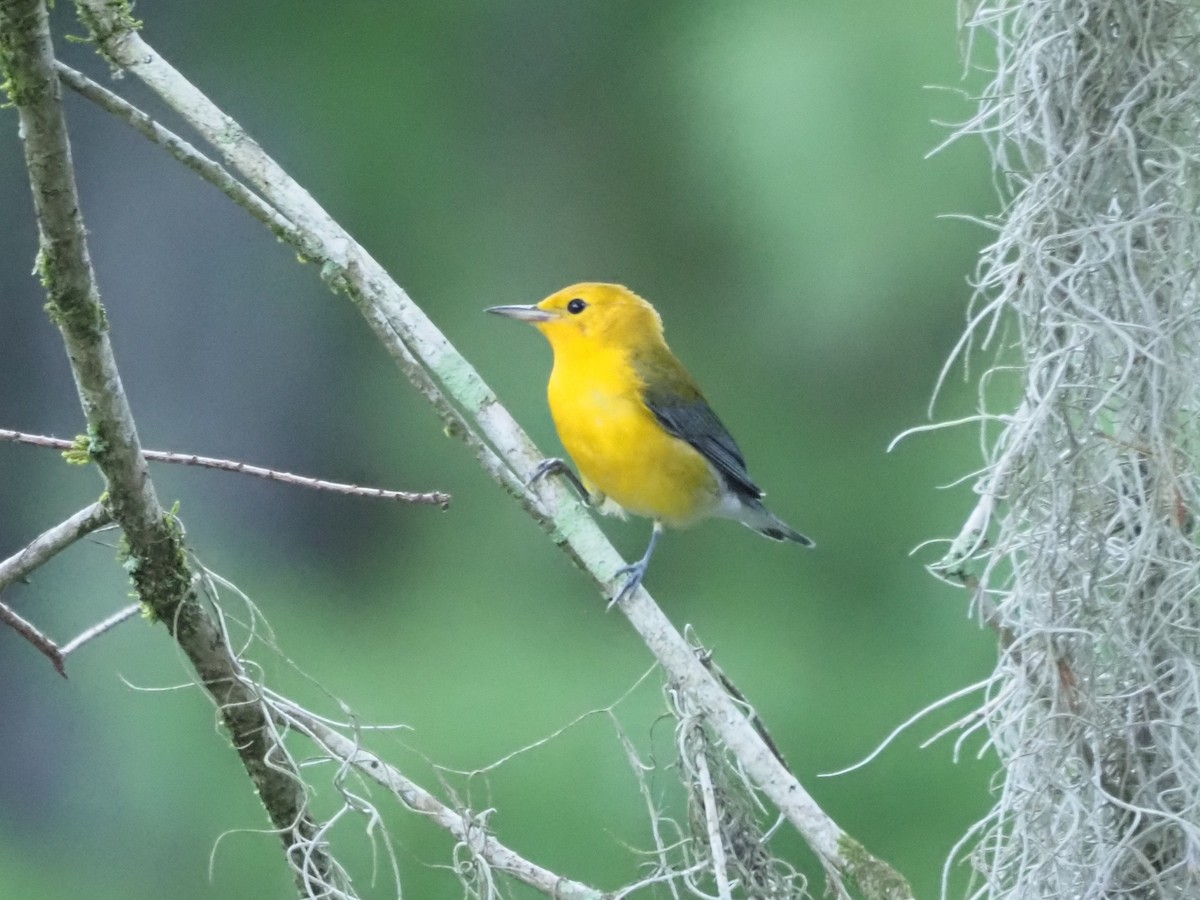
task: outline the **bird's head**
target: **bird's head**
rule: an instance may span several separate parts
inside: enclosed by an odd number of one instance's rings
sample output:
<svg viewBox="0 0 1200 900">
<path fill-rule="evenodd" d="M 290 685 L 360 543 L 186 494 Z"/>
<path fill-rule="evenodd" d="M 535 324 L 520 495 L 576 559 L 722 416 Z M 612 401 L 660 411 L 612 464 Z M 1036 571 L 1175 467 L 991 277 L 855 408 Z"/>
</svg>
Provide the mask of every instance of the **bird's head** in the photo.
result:
<svg viewBox="0 0 1200 900">
<path fill-rule="evenodd" d="M 533 306 L 500 306 L 489 308 L 489 312 L 531 323 L 546 336 L 556 351 L 581 341 L 594 346 L 606 345 L 628 349 L 646 342 L 661 342 L 663 338 L 662 323 L 657 311 L 646 301 L 623 286 L 604 283 L 579 283 L 556 292 Z"/>
</svg>

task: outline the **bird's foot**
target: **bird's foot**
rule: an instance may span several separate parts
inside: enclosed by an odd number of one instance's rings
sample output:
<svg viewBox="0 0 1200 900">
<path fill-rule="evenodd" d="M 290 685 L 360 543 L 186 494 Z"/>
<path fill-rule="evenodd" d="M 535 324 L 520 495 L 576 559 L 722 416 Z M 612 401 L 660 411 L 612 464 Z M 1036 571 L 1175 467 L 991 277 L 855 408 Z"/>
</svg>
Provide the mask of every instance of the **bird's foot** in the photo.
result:
<svg viewBox="0 0 1200 900">
<path fill-rule="evenodd" d="M 605 609 L 609 609 L 631 596 L 641 584 L 650 560 L 662 531 L 662 523 L 656 520 L 653 527 L 651 538 L 644 554 L 637 562 L 623 566 L 614 573 L 614 581 L 622 575 L 627 576 L 627 580 L 620 590 L 614 596 Z"/>
<path fill-rule="evenodd" d="M 574 471 L 560 458 L 548 458 L 543 460 L 537 465 L 525 484 L 531 486 L 539 480 L 550 475 L 564 475 L 582 500 L 586 503 L 590 502 L 589 492 Z"/>
<path fill-rule="evenodd" d="M 648 567 L 648 559 L 644 558 L 637 562 L 623 566 L 614 573 L 614 582 L 622 576 L 627 576 L 625 583 L 609 602 L 606 607 L 606 611 L 619 604 L 633 594 L 641 584 Z"/>
</svg>

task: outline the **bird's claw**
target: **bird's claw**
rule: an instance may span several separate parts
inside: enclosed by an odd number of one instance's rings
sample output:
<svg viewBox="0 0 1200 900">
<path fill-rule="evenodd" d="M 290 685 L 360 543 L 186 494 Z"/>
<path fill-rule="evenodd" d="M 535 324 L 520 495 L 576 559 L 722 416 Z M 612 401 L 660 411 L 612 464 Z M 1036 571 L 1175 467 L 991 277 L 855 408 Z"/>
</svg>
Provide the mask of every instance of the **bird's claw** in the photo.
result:
<svg viewBox="0 0 1200 900">
<path fill-rule="evenodd" d="M 531 486 L 539 480 L 551 474 L 558 474 L 566 469 L 566 464 L 561 458 L 545 458 L 536 466 L 526 482 L 526 486 Z"/>
<path fill-rule="evenodd" d="M 625 600 L 634 593 L 641 584 L 648 567 L 648 561 L 644 559 L 635 563 L 623 566 L 615 572 L 613 578 L 614 582 L 622 576 L 628 576 L 626 582 L 607 604 L 606 610 L 610 610 Z"/>
<path fill-rule="evenodd" d="M 576 473 L 567 465 L 563 459 L 551 457 L 543 460 L 536 466 L 526 482 L 526 486 L 531 486 L 539 480 L 550 475 L 561 475 L 565 477 L 585 504 L 591 503 L 589 493 Z"/>
</svg>

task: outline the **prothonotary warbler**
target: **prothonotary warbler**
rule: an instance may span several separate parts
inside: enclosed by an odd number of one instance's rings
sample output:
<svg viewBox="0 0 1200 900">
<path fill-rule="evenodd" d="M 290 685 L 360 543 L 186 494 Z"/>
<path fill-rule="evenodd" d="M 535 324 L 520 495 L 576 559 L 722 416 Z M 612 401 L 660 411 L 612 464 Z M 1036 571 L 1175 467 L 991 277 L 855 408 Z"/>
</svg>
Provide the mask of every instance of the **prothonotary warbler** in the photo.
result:
<svg viewBox="0 0 1200 900">
<path fill-rule="evenodd" d="M 486 311 L 531 323 L 550 341 L 555 359 L 548 387 L 549 407 L 562 443 L 579 470 L 582 481 L 559 459 L 548 459 L 536 468 L 530 482 L 553 472 L 567 476 L 583 498 L 609 513 L 631 513 L 653 519 L 651 539 L 642 559 L 616 572 L 628 577 L 614 604 L 629 596 L 641 583 L 663 526 L 684 527 L 706 517 L 729 517 L 770 538 L 812 547 L 814 542 L 791 528 L 762 505 L 763 492 L 748 474 L 741 450 L 707 403 L 695 381 L 666 345 L 660 316 L 651 304 L 621 285 L 582 282 L 560 290 L 535 305 L 496 306 Z"/>
</svg>

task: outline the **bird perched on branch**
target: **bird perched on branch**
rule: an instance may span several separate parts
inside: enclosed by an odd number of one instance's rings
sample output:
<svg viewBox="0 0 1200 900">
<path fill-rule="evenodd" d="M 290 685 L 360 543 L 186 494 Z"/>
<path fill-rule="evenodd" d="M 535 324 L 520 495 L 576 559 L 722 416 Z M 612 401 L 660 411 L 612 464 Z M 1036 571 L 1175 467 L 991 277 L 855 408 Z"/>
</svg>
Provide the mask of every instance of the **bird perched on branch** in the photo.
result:
<svg viewBox="0 0 1200 900">
<path fill-rule="evenodd" d="M 545 459 L 535 470 L 529 483 L 552 473 L 566 476 L 584 499 L 608 513 L 631 513 L 653 519 L 653 532 L 643 557 L 615 574 L 628 576 L 613 604 L 631 595 L 641 583 L 663 526 L 685 527 L 706 517 L 731 518 L 772 539 L 813 546 L 813 541 L 784 523 L 762 505 L 763 492 L 749 476 L 741 451 L 706 401 L 694 379 L 667 347 L 660 316 L 651 304 L 621 285 L 583 282 L 560 290 L 537 304 L 490 307 L 488 312 L 531 323 L 550 341 L 555 359 L 548 387 L 549 407 L 562 443 L 579 470 L 580 478 L 559 458 Z"/>
</svg>

